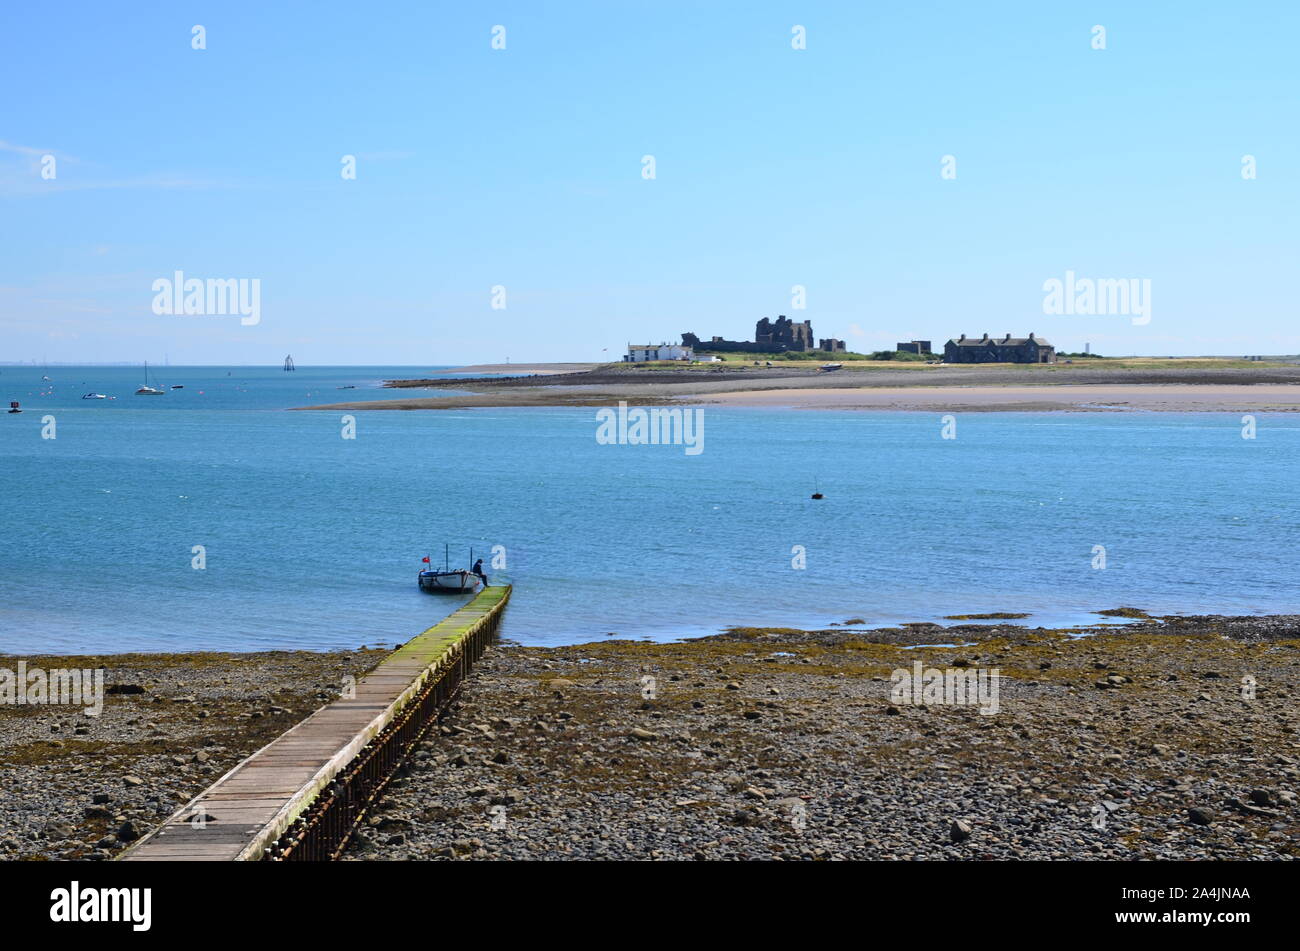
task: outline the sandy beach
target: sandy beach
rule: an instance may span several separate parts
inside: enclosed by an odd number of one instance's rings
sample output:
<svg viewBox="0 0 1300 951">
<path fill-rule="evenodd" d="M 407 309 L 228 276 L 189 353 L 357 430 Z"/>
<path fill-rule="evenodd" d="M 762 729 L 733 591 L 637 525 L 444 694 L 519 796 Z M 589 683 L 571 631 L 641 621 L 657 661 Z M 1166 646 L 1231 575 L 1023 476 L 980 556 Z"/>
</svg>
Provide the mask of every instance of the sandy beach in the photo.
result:
<svg viewBox="0 0 1300 951">
<path fill-rule="evenodd" d="M 719 405 L 775 408 L 894 411 L 961 412 L 1012 412 L 1045 411 L 1092 412 L 1135 410 L 1161 412 L 1292 412 L 1300 410 L 1300 387 L 1292 384 L 1198 385 L 1152 383 L 1125 385 L 1090 385 L 955 387 L 868 389 L 818 389 L 798 388 L 714 394 L 708 401 Z"/>
<path fill-rule="evenodd" d="M 822 374 L 811 368 L 670 369 L 646 371 L 601 367 L 577 372 L 556 370 L 544 383 L 528 377 L 481 380 L 400 380 L 389 384 L 410 393 L 396 399 L 337 403 L 298 409 L 351 411 L 614 405 L 622 400 L 634 405 L 682 404 L 799 409 L 950 412 L 1014 412 L 1037 411 L 1078 412 L 1294 412 L 1300 409 L 1300 367 L 1168 369 L 954 367 L 854 370 Z M 445 396 L 433 395 L 445 388 L 470 391 Z"/>
</svg>

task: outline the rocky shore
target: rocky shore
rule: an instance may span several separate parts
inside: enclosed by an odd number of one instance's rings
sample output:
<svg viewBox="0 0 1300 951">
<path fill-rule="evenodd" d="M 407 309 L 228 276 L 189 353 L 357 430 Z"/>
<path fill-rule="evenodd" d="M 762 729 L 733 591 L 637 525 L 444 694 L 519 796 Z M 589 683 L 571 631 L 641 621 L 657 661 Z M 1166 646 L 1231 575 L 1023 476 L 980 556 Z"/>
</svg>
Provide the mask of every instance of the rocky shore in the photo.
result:
<svg viewBox="0 0 1300 951">
<path fill-rule="evenodd" d="M 550 649 L 504 644 L 489 650 L 466 685 L 461 699 L 392 787 L 347 854 L 350 859 L 1055 859 L 1293 859 L 1300 855 L 1300 705 L 1300 617 L 1152 619 L 1127 609 L 1116 613 L 1135 620 L 1079 630 L 1029 629 L 1012 624 L 918 625 L 868 632 L 847 623 L 825 631 L 737 629 L 716 638 L 673 644 L 616 641 Z M 891 674 L 923 668 L 999 675 L 997 711 L 946 702 L 900 703 Z"/>
<path fill-rule="evenodd" d="M 346 676 L 360 677 L 388 652 L 364 649 L 351 652 L 321 653 L 310 652 L 142 654 L 60 657 L 0 657 L 0 667 L 15 672 L 20 662 L 43 671 L 103 669 L 106 698 L 99 716 L 87 716 L 84 706 L 1 703 L 0 712 L 0 860 L 65 859 L 103 860 L 114 856 L 244 758 L 338 695 Z"/>
<path fill-rule="evenodd" d="M 476 666 L 460 696 L 373 811 L 346 854 L 348 860 L 423 859 L 1293 859 L 1300 856 L 1300 616 L 1157 618 L 1122 608 L 1111 623 L 1080 629 L 1025 628 L 999 613 L 987 623 L 919 624 L 869 631 L 855 618 L 821 631 L 738 628 L 712 638 L 669 644 L 615 640 L 553 649 L 497 643 Z M 70 707 L 0 704 L 0 859 L 109 859 L 246 756 L 337 695 L 345 677 L 363 675 L 385 652 L 364 649 L 338 653 L 199 654 L 21 658 L 30 667 L 105 667 L 109 695 L 99 718 Z M 918 678 L 935 671 L 997 682 L 996 694 L 925 695 Z"/>
</svg>

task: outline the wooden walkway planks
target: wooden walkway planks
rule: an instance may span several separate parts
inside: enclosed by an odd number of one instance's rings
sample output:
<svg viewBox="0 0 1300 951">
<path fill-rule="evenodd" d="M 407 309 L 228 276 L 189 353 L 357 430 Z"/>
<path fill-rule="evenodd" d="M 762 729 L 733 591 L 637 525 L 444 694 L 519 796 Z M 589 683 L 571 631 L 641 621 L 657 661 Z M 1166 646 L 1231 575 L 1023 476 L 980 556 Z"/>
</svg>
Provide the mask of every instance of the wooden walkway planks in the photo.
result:
<svg viewBox="0 0 1300 951">
<path fill-rule="evenodd" d="M 357 683 L 354 695 L 328 704 L 231 769 L 215 783 L 118 858 L 124 861 L 227 861 L 260 859 L 336 777 L 422 693 L 430 677 L 443 677 L 450 666 L 472 662 L 463 649 L 472 636 L 481 635 L 485 625 L 494 625 L 512 593 L 509 585 L 485 588 L 470 603 L 400 647 Z M 190 821 L 195 816 L 208 817 L 200 821 Z"/>
</svg>

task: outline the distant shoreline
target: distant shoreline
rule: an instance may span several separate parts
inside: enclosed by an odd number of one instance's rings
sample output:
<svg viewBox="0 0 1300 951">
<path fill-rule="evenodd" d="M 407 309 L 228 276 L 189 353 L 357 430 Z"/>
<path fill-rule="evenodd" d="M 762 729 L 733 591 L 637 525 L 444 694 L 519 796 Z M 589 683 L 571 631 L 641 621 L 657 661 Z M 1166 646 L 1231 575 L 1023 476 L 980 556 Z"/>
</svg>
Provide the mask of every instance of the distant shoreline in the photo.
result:
<svg viewBox="0 0 1300 951">
<path fill-rule="evenodd" d="M 438 375 L 462 374 L 468 373 L 543 376 L 587 371 L 602 365 L 597 363 L 531 363 L 507 364 L 480 364 L 455 367 L 433 371 Z"/>
<path fill-rule="evenodd" d="M 406 390 L 424 390 L 430 394 L 294 408 L 332 411 L 605 406 L 623 401 L 637 405 L 709 405 L 740 408 L 941 412 L 1300 412 L 1300 366 L 1218 367 L 1212 364 L 1177 368 L 1088 366 L 1026 367 L 1013 366 L 851 367 L 828 374 L 808 367 L 724 366 L 635 368 L 617 365 L 536 364 L 467 366 L 447 373 L 520 371 L 518 375 L 468 380 L 443 376 L 387 381 L 386 386 Z M 432 395 L 445 387 L 461 391 L 449 396 Z"/>
</svg>

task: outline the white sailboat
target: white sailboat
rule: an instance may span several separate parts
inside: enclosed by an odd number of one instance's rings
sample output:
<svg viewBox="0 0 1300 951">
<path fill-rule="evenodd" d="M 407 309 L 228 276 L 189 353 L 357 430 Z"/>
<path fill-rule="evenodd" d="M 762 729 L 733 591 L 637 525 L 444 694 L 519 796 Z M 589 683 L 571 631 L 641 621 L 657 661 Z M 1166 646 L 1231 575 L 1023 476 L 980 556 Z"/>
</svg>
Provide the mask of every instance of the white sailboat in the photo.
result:
<svg viewBox="0 0 1300 951">
<path fill-rule="evenodd" d="M 146 360 L 145 365 L 145 381 L 143 385 L 135 391 L 135 395 L 164 395 L 166 391 L 149 385 L 148 366 Z"/>
</svg>

